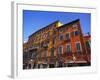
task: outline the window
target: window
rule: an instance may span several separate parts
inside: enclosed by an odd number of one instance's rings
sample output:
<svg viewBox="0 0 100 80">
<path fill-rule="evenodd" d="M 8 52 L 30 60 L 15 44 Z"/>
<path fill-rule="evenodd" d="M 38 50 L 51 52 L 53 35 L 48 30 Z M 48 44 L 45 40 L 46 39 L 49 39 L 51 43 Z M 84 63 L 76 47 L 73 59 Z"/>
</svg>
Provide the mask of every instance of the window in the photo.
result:
<svg viewBox="0 0 100 80">
<path fill-rule="evenodd" d="M 77 30 L 73 32 L 72 31 L 72 36 L 77 36 L 81 33 Z"/>
<path fill-rule="evenodd" d="M 58 54 L 62 54 L 62 47 L 60 47 L 62 46 L 58 47 Z"/>
<path fill-rule="evenodd" d="M 45 50 L 44 53 L 44 58 L 48 57 L 47 56 L 47 50 Z"/>
<path fill-rule="evenodd" d="M 78 29 L 77 31 L 74 31 L 74 36 L 77 36 L 79 33 Z"/>
<path fill-rule="evenodd" d="M 63 40 L 63 35 L 60 35 L 59 38 L 59 40 Z"/>
<path fill-rule="evenodd" d="M 88 49 L 89 47 L 90 49 L 91 45 L 90 41 L 86 41 L 86 45 Z"/>
<path fill-rule="evenodd" d="M 70 38 L 70 34 L 68 33 L 66 33 L 66 40 L 69 40 Z"/>
<path fill-rule="evenodd" d="M 67 44 L 66 48 L 67 46 L 67 52 L 71 52 L 71 44 Z"/>
<path fill-rule="evenodd" d="M 81 44 L 80 43 L 76 43 L 76 46 L 77 52 L 81 52 Z"/>
<path fill-rule="evenodd" d="M 34 58 L 34 53 L 31 53 L 31 58 Z"/>
<path fill-rule="evenodd" d="M 29 58 L 32 58 L 32 54 L 34 53 L 30 52 L 29 54 Z"/>
<path fill-rule="evenodd" d="M 35 59 L 37 55 L 36 52 L 31 52 L 30 51 L 29 56 L 31 59 Z"/>
<path fill-rule="evenodd" d="M 54 54 L 54 48 L 51 48 L 51 55 L 53 58 Z"/>
<path fill-rule="evenodd" d="M 44 60 L 47 61 L 47 50 L 45 50 L 44 53 Z"/>
</svg>

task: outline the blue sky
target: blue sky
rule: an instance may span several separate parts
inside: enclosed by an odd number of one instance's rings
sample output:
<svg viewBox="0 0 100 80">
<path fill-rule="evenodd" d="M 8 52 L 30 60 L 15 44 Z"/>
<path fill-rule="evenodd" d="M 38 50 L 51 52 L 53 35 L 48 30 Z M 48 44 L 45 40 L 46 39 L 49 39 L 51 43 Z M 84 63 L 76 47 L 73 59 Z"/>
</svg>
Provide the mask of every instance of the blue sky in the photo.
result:
<svg viewBox="0 0 100 80">
<path fill-rule="evenodd" d="M 24 35 L 23 33 L 24 37 L 24 41 L 26 41 L 31 34 L 40 29 L 57 20 L 61 21 L 64 25 L 65 24 L 74 20 L 79 19 L 80 19 L 82 30 L 85 35 L 87 32 L 90 32 L 91 22 L 91 14 L 87 13 L 81 13 L 67 12 L 57 12 L 43 11 L 39 11 L 27 10 L 23 10 L 23 27 L 24 31 L 23 29 L 24 33 L 23 31 Z"/>
</svg>

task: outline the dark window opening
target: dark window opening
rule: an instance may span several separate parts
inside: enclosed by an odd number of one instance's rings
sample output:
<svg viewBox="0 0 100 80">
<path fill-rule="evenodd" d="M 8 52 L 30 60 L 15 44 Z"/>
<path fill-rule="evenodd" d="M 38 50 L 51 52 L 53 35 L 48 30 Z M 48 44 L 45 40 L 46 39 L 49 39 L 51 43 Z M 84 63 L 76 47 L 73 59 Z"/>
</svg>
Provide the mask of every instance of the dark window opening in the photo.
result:
<svg viewBox="0 0 100 80">
<path fill-rule="evenodd" d="M 76 43 L 76 46 L 77 52 L 81 52 L 81 47 L 80 43 Z"/>
<path fill-rule="evenodd" d="M 54 54 L 54 48 L 51 48 L 51 55 L 53 58 Z"/>
<path fill-rule="evenodd" d="M 60 35 L 59 38 L 59 40 L 63 40 L 63 35 Z"/>
<path fill-rule="evenodd" d="M 70 38 L 70 37 L 69 33 L 66 33 L 66 40 L 69 40 Z"/>
<path fill-rule="evenodd" d="M 70 53 L 71 51 L 71 45 L 69 45 L 71 44 L 67 45 L 67 53 Z"/>
<path fill-rule="evenodd" d="M 62 47 L 59 47 L 58 50 L 58 54 L 62 54 Z"/>
</svg>

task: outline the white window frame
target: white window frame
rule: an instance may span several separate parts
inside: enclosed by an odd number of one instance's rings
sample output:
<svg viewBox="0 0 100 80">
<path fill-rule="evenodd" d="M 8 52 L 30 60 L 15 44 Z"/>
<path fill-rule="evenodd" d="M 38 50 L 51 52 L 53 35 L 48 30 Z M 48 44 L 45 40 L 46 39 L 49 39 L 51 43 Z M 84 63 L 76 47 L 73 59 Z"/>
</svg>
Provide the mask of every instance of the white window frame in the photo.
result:
<svg viewBox="0 0 100 80">
<path fill-rule="evenodd" d="M 60 38 L 62 35 L 64 40 L 64 37 L 61 33 L 59 36 L 59 40 L 62 41 Z"/>
<path fill-rule="evenodd" d="M 67 50 L 67 46 L 70 45 L 70 53 L 72 50 L 71 43 L 67 43 L 69 44 L 66 44 L 66 52 L 69 52 Z"/>
<path fill-rule="evenodd" d="M 72 32 L 74 32 L 74 38 L 76 36 L 75 33 L 75 31 L 79 31 L 80 30 L 76 29 Z"/>
<path fill-rule="evenodd" d="M 70 40 L 70 32 L 65 33 L 68 34 L 69 34 L 69 38 Z M 68 40 L 67 38 L 64 39 Z M 65 34 L 65 36 L 66 36 L 66 35 Z"/>
<path fill-rule="evenodd" d="M 62 47 L 62 52 L 60 54 L 64 53 L 63 52 L 63 46 L 59 46 L 58 48 L 58 52 L 59 51 L 59 47 Z M 59 52 L 57 53 L 59 54 Z"/>
<path fill-rule="evenodd" d="M 77 52 L 82 52 L 82 46 L 80 41 L 76 42 L 75 43 L 75 47 L 77 51 Z M 76 45 L 78 42 L 80 45 L 80 50 L 81 51 L 77 50 Z"/>
</svg>

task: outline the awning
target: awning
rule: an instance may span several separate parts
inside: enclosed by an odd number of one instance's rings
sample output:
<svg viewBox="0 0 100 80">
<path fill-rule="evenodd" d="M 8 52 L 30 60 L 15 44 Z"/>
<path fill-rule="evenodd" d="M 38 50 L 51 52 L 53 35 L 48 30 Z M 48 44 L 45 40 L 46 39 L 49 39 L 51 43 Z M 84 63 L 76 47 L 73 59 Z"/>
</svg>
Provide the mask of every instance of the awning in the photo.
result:
<svg viewBox="0 0 100 80">
<path fill-rule="evenodd" d="M 67 62 L 63 62 L 66 63 L 87 63 L 87 61 L 65 61 Z"/>
</svg>

